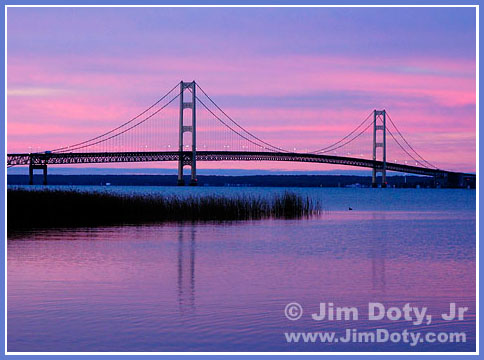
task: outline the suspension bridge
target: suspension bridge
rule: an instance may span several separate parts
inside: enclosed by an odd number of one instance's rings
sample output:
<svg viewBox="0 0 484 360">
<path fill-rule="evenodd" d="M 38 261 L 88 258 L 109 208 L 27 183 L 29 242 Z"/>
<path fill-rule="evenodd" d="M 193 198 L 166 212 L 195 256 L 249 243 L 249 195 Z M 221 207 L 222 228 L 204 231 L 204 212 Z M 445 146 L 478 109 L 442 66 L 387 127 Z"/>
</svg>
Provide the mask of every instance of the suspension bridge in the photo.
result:
<svg viewBox="0 0 484 360">
<path fill-rule="evenodd" d="M 178 162 L 178 185 L 184 185 L 183 168 L 191 167 L 190 185 L 197 185 L 197 163 L 201 161 L 282 161 L 331 164 L 368 168 L 372 169 L 372 187 L 386 187 L 386 179 L 387 171 L 432 176 L 442 184 L 451 184 L 451 186 L 463 186 L 475 180 L 475 174 L 448 171 L 440 169 L 422 157 L 402 134 L 386 110 L 374 110 L 355 128 L 337 141 L 313 151 L 290 150 L 268 142 L 242 126 L 225 112 L 195 81 L 189 82 L 181 81 L 152 105 L 128 121 L 106 132 L 83 141 L 40 152 L 20 153 L 7 153 L 7 167 L 18 166 L 29 166 L 29 183 L 33 184 L 34 170 L 43 170 L 43 183 L 47 185 L 47 169 L 49 165 L 170 161 Z"/>
</svg>

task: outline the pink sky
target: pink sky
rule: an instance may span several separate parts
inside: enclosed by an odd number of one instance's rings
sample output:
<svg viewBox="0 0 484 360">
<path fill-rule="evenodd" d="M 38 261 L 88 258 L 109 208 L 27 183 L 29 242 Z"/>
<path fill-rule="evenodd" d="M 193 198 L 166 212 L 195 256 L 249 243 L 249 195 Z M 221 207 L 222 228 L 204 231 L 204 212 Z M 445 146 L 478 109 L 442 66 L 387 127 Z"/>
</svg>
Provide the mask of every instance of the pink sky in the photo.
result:
<svg viewBox="0 0 484 360">
<path fill-rule="evenodd" d="M 181 80 L 196 80 L 221 107 L 240 124 L 269 143 L 289 149 L 315 150 L 337 141 L 355 127 L 374 109 L 385 109 L 415 149 L 425 158 L 441 168 L 459 171 L 475 171 L 476 130 L 475 31 L 475 10 L 437 9 L 394 9 L 398 21 L 383 29 L 364 25 L 369 11 L 376 15 L 393 9 L 302 9 L 215 9 L 29 9 L 8 9 L 7 138 L 8 152 L 40 151 L 67 145 L 93 137 L 128 120 L 151 104 Z M 274 163 L 262 167 L 286 170 L 328 170 L 332 166 Z M 203 168 L 260 168 L 260 163 L 202 164 Z M 193 20 L 192 25 L 176 29 L 173 25 L 179 17 Z M 371 137 L 366 136 L 359 145 L 358 152 L 371 150 Z M 399 157 L 389 145 L 388 158 Z M 138 167 L 156 167 L 160 164 L 137 164 Z M 172 111 L 174 119 L 166 119 L 176 125 L 176 112 Z M 207 131 L 200 120 L 199 132 Z"/>
</svg>

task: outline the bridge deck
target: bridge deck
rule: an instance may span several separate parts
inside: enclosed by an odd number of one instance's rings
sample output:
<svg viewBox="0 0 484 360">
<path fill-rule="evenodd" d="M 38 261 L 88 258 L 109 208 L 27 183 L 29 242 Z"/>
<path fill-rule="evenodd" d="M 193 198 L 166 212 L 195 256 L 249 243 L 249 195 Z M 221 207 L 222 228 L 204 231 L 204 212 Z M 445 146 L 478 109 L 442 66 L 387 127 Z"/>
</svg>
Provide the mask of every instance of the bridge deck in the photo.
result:
<svg viewBox="0 0 484 360">
<path fill-rule="evenodd" d="M 29 153 L 7 154 L 7 166 L 26 165 L 50 165 L 73 164 L 99 163 L 132 162 L 173 161 L 179 161 L 180 152 L 114 152 L 104 153 L 100 152 L 94 153 Z M 350 157 L 298 153 L 268 152 L 213 151 L 196 151 L 196 161 L 284 161 L 314 163 L 324 163 L 369 168 L 382 168 L 384 162 Z M 476 174 L 466 174 L 436 169 L 386 162 L 387 171 L 392 171 L 431 176 L 446 176 L 450 174 L 457 174 L 472 177 Z M 182 152 L 184 163 L 189 164 L 192 156 L 192 152 Z"/>
</svg>

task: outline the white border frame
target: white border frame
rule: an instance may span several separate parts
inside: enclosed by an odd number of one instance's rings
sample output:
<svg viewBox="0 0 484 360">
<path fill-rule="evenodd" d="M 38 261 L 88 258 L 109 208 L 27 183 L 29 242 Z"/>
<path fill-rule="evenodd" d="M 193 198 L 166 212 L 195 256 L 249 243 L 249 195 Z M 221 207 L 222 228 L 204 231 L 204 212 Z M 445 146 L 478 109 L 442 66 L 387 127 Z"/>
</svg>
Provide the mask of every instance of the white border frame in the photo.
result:
<svg viewBox="0 0 484 360">
<path fill-rule="evenodd" d="M 7 347 L 7 231 L 7 201 L 6 197 L 7 173 L 5 168 L 5 202 L 4 206 L 5 240 L 4 250 L 5 276 L 5 355 L 289 355 L 410 355 L 479 355 L 479 186 L 478 182 L 479 178 L 479 5 L 433 5 L 423 4 L 421 5 L 5 5 L 5 82 L 4 86 L 5 100 L 5 121 L 4 126 L 5 136 L 4 161 L 6 165 L 7 149 L 7 12 L 8 8 L 42 8 L 46 7 L 65 8 L 108 8 L 112 7 L 119 8 L 157 8 L 162 7 L 185 8 L 368 8 L 398 8 L 402 7 L 421 8 L 454 8 L 476 8 L 476 352 L 470 352 L 8 352 Z"/>
</svg>

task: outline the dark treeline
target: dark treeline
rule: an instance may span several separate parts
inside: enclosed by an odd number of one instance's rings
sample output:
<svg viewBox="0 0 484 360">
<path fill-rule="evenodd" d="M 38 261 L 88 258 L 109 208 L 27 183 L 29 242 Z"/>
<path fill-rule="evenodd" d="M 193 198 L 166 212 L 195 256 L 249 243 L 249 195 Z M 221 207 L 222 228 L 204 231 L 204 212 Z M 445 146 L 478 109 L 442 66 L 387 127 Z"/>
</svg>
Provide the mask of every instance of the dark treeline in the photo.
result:
<svg viewBox="0 0 484 360">
<path fill-rule="evenodd" d="M 147 223 L 170 221 L 211 221 L 246 220 L 268 218 L 295 218 L 309 215 L 318 208 L 310 199 L 288 192 L 268 198 L 247 195 L 242 197 L 206 196 L 181 198 L 174 196 L 133 196 L 95 192 L 91 193 L 68 190 L 45 190 L 33 191 L 10 188 L 7 192 L 7 228 L 9 232 L 34 228 L 88 226 Z"/>
<path fill-rule="evenodd" d="M 343 187 L 358 184 L 367 187 L 371 187 L 371 176 L 341 175 L 265 175 L 243 176 L 224 176 L 198 175 L 198 184 L 201 186 L 249 186 L 272 187 Z M 49 185 L 105 185 L 107 182 L 114 186 L 169 186 L 176 185 L 177 179 L 175 175 L 48 175 L 48 181 Z M 431 187 L 435 186 L 434 179 L 429 177 L 411 176 L 387 176 L 388 186 L 405 187 Z M 28 184 L 28 175 L 8 175 L 7 179 L 8 185 L 24 185 Z M 42 176 L 37 174 L 34 178 L 34 183 L 38 184 L 42 184 Z M 185 183 L 189 182 L 188 176 Z"/>
</svg>

